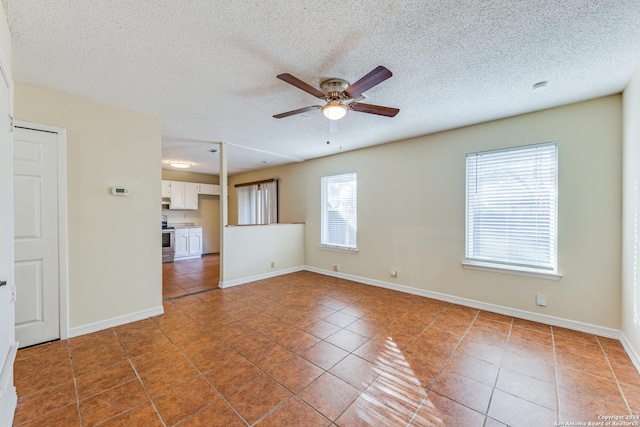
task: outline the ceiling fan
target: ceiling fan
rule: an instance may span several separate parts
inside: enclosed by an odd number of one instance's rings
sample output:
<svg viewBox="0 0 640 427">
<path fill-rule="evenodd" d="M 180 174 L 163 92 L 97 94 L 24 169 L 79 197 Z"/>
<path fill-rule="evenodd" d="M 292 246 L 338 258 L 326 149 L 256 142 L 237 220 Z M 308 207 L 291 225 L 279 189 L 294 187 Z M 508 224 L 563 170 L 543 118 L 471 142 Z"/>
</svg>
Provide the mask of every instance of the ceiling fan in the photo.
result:
<svg viewBox="0 0 640 427">
<path fill-rule="evenodd" d="M 379 84 L 392 76 L 392 72 L 383 66 L 379 66 L 351 85 L 346 80 L 334 78 L 323 81 L 320 86 L 322 90 L 316 88 L 287 73 L 278 75 L 277 78 L 286 82 L 318 98 L 327 101 L 324 106 L 316 105 L 298 109 L 272 116 L 278 119 L 320 109 L 325 117 L 331 120 L 339 120 L 345 116 L 349 110 L 366 113 L 392 117 L 398 113 L 400 109 L 369 104 L 361 103 L 364 98 L 363 93 L 369 89 Z"/>
</svg>

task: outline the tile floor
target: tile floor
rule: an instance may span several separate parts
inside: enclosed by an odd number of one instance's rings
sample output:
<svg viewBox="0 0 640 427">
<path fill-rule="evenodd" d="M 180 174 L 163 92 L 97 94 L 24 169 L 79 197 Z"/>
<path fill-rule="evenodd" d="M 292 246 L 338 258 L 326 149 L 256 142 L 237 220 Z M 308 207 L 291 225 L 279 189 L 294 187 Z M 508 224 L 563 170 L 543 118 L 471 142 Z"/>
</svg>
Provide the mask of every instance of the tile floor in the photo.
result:
<svg viewBox="0 0 640 427">
<path fill-rule="evenodd" d="M 88 335 L 19 351 L 14 373 L 19 399 L 14 426 L 305 426 L 553 426 L 555 421 L 598 421 L 598 416 L 640 414 L 640 375 L 618 341 L 310 273 L 302 272 L 231 288 L 213 290 L 165 301 L 165 315 Z"/>
<path fill-rule="evenodd" d="M 219 254 L 207 254 L 198 259 L 182 260 L 170 263 L 162 263 L 163 277 L 163 298 L 168 299 L 212 289 L 218 288 L 219 278 L 219 269 L 220 259 Z"/>
</svg>

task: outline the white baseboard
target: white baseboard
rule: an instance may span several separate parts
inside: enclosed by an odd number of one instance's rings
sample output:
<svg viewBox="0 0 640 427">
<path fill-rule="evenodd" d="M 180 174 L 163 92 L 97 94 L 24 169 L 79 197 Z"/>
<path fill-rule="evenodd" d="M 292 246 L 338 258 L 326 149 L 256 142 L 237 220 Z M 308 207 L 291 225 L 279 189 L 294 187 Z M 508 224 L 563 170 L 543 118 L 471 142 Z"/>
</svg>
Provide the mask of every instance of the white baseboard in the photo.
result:
<svg viewBox="0 0 640 427">
<path fill-rule="evenodd" d="M 305 270 L 321 274 L 344 279 L 352 281 L 430 298 L 447 302 L 466 306 L 522 319 L 565 328 L 610 338 L 617 339 L 621 339 L 621 333 L 619 330 L 586 323 L 508 307 L 473 300 L 446 294 L 424 290 L 407 286 L 331 271 L 310 266 L 306 266 Z"/>
<path fill-rule="evenodd" d="M 68 338 L 71 338 L 99 331 L 110 328 L 160 315 L 164 313 L 164 309 L 162 305 L 156 307 L 116 317 L 93 323 L 83 325 L 76 327 L 70 328 L 68 332 Z"/>
<path fill-rule="evenodd" d="M 17 395 L 16 390 L 13 384 L 13 368 L 17 350 L 18 343 L 14 343 L 14 346 L 10 347 L 8 355 L 1 372 L 0 373 L 0 427 L 11 427 L 12 425 L 17 403 Z"/>
<path fill-rule="evenodd" d="M 636 368 L 640 373 L 640 357 L 628 340 L 624 332 L 621 332 L 620 340 L 623 346 Z"/>
<path fill-rule="evenodd" d="M 219 282 L 220 288 L 226 288 L 266 279 L 283 275 L 301 271 L 305 270 L 305 266 L 298 266 L 296 267 L 288 268 L 262 274 L 247 277 Z"/>
</svg>

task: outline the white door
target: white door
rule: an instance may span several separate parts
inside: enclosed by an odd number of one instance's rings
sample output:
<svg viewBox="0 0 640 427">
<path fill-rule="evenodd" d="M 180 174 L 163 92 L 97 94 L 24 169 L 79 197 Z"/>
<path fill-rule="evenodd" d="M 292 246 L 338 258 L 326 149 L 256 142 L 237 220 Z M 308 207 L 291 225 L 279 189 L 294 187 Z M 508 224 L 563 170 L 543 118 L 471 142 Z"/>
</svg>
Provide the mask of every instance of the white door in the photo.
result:
<svg viewBox="0 0 640 427">
<path fill-rule="evenodd" d="M 42 343 L 60 338 L 59 292 L 58 211 L 58 166 L 57 162 L 58 140 L 56 133 L 20 128 L 16 127 L 14 131 L 14 216 L 16 309 L 16 335 L 21 347 Z"/>
<path fill-rule="evenodd" d="M 9 116 L 9 92 L 4 78 L 0 72 L 0 201 L 0 259 L 0 373 L 1 375 L 11 347 L 14 343 L 14 305 L 12 296 L 13 280 L 13 251 L 12 210 L 12 196 L 11 192 L 12 172 L 11 140 Z M 13 384 L 6 384 L 0 383 L 0 394 L 6 392 L 8 387 L 13 387 Z M 0 398 L 0 422 L 3 421 L 3 409 L 7 409 Z"/>
</svg>

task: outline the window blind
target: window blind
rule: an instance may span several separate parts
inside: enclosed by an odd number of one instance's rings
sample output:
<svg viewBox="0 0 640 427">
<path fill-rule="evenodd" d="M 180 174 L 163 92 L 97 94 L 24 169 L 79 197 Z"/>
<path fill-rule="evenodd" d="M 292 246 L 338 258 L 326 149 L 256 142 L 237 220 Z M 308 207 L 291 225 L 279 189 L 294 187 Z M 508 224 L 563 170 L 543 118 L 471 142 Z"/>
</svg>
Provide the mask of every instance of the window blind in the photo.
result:
<svg viewBox="0 0 640 427">
<path fill-rule="evenodd" d="M 335 175 L 323 176 L 321 180 L 321 246 L 351 250 L 355 250 L 357 241 L 357 172 L 349 172 Z"/>
<path fill-rule="evenodd" d="M 535 145 L 468 154 L 466 160 L 466 256 L 468 260 L 524 267 L 556 272 L 557 265 L 557 143 L 545 143 Z"/>
</svg>

